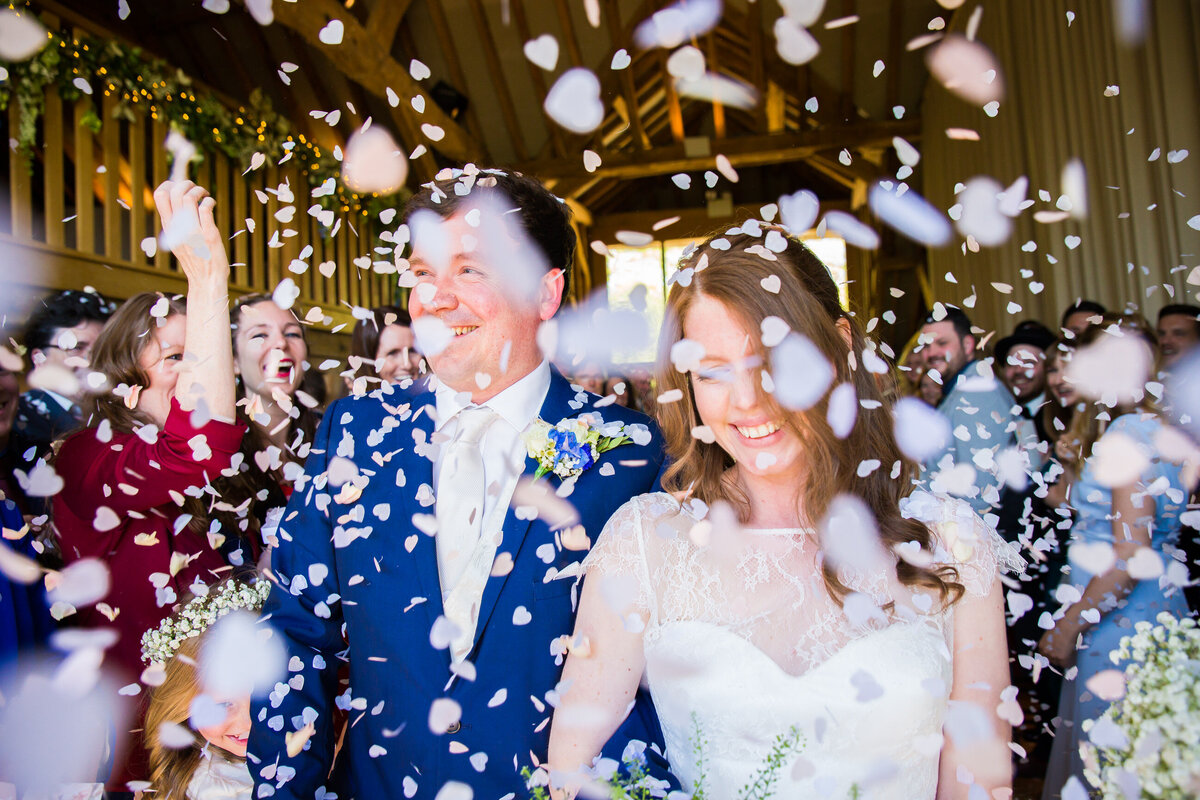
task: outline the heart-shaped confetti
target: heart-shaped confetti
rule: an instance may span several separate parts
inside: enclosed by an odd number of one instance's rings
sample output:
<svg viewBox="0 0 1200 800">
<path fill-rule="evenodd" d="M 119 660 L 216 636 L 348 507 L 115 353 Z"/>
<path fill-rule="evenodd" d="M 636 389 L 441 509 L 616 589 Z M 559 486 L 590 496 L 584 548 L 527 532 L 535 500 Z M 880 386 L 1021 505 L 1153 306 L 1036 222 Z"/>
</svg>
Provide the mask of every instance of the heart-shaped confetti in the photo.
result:
<svg viewBox="0 0 1200 800">
<path fill-rule="evenodd" d="M 344 34 L 344 25 L 340 19 L 333 19 L 319 31 L 318 36 L 319 40 L 326 45 L 335 46 L 341 44 Z"/>
<path fill-rule="evenodd" d="M 559 44 L 556 38 L 549 34 L 544 34 L 534 39 L 526 42 L 523 48 L 524 54 L 529 61 L 547 71 L 554 71 L 559 55 Z"/>
<path fill-rule="evenodd" d="M 245 0 L 245 5 L 248 11 L 258 24 L 265 26 L 270 25 L 274 21 L 273 6 L 273 0 Z"/>
<path fill-rule="evenodd" d="M 416 59 L 411 59 L 409 70 L 410 75 L 414 80 L 419 81 L 426 79 L 432 75 L 430 68 L 422 62 Z"/>
<path fill-rule="evenodd" d="M 631 58 L 626 49 L 619 49 L 614 55 L 610 64 L 610 69 L 617 71 L 627 68 L 631 63 Z"/>
<path fill-rule="evenodd" d="M 570 131 L 580 134 L 589 133 L 597 128 L 603 120 L 604 106 L 600 98 L 600 82 L 591 71 L 577 66 L 565 72 L 555 83 L 548 93 L 543 106 L 545 111 L 556 123 Z"/>
</svg>

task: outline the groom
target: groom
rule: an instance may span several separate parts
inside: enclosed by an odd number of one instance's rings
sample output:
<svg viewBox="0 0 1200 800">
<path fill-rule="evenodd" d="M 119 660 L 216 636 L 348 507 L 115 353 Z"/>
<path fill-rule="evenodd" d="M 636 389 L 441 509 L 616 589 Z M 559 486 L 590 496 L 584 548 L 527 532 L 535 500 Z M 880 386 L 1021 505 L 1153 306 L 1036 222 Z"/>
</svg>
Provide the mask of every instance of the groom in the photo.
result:
<svg viewBox="0 0 1200 800">
<path fill-rule="evenodd" d="M 565 649 L 572 631 L 580 561 L 612 513 L 630 497 L 656 488 L 663 458 L 661 437 L 648 419 L 614 404 L 598 410 L 549 364 L 538 348 L 537 331 L 561 306 L 576 243 L 566 207 L 533 179 L 470 167 L 453 177 L 429 184 L 411 200 L 405 216 L 412 239 L 410 312 L 435 377 L 410 389 L 389 388 L 336 402 L 326 411 L 301 482 L 287 508 L 271 563 L 276 585 L 262 612 L 289 649 L 289 672 L 267 699 L 254 703 L 249 748 L 256 798 L 421 798 L 522 798 L 528 795 L 519 771 L 544 757 Z M 551 425 L 590 412 L 632 426 L 634 440 L 609 450 L 572 480 L 551 474 L 532 480 L 539 463 L 527 456 L 523 435 L 538 417 Z M 648 697 L 610 744 L 615 758 L 628 738 L 662 741 Z M 350 684 L 337 684 L 344 663 Z"/>
</svg>

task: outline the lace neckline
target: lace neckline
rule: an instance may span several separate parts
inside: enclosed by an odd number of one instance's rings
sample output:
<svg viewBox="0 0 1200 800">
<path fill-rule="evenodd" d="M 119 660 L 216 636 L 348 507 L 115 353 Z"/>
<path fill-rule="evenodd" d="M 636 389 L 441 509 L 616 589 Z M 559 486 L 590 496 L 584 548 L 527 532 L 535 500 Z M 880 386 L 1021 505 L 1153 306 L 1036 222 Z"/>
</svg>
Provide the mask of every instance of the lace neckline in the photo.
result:
<svg viewBox="0 0 1200 800">
<path fill-rule="evenodd" d="M 816 529 L 811 527 L 782 527 L 778 528 L 773 527 L 769 528 L 743 528 L 745 532 L 753 535 L 776 536 L 799 536 L 812 535 L 816 533 Z"/>
</svg>

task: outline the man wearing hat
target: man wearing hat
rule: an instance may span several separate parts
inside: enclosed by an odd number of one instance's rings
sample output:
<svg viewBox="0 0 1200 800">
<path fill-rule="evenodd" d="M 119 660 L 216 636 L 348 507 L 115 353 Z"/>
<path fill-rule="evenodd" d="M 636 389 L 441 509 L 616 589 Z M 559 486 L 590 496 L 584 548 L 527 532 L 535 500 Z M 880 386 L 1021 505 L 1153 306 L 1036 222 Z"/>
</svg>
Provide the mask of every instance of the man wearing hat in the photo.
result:
<svg viewBox="0 0 1200 800">
<path fill-rule="evenodd" d="M 1039 410 L 1045 401 L 1046 379 L 1044 365 L 1046 351 L 1057 338 L 1046 326 L 1034 320 L 1027 320 L 1019 323 L 1011 334 L 997 341 L 994 352 L 996 368 L 1001 379 L 1010 390 L 1021 407 L 1021 412 L 1024 422 L 1019 431 L 1019 439 L 1026 449 L 1032 450 L 1041 441 L 1048 441 L 1041 427 Z"/>
</svg>

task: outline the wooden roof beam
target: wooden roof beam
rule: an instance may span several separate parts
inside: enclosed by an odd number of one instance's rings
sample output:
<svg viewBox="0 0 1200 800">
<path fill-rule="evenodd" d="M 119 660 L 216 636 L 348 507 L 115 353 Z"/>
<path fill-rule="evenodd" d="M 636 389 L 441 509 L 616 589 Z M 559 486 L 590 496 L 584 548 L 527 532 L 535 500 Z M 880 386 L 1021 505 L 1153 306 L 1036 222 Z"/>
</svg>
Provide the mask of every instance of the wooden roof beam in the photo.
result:
<svg viewBox="0 0 1200 800">
<path fill-rule="evenodd" d="M 619 78 L 621 95 L 624 99 L 630 116 L 630 124 L 635 140 L 643 150 L 649 150 L 652 144 L 643 127 L 630 65 L 621 71 Z M 614 49 L 618 49 L 618 43 L 626 41 L 628 35 L 622 33 L 617 0 L 605 0 L 604 13 L 610 38 Z"/>
<path fill-rule="evenodd" d="M 725 108 L 718 98 L 713 97 L 710 102 L 713 120 L 715 137 L 719 139 L 724 139 L 727 133 L 726 128 Z M 710 33 L 707 37 L 707 67 L 709 71 L 715 74 L 720 72 L 720 68 L 714 34 Z M 669 74 L 666 79 L 671 80 Z"/>
<path fill-rule="evenodd" d="M 455 89 L 467 96 L 468 92 L 468 85 L 452 39 L 450 29 L 440 3 L 434 2 L 426 5 L 435 29 L 438 44 L 448 69 L 450 78 Z M 467 127 L 483 150 L 483 162 L 492 163 L 474 104 L 468 98 L 465 119 Z M 402 26 L 398 34 L 407 53 L 415 55 L 418 51 L 409 26 Z"/>
<path fill-rule="evenodd" d="M 429 141 L 427 145 L 451 159 L 459 161 L 480 161 L 485 153 L 483 147 L 461 126 L 432 101 L 409 74 L 406 66 L 398 63 L 379 44 L 374 35 L 361 24 L 336 0 L 307 0 L 303 3 L 280 3 L 275 5 L 275 17 L 279 23 L 294 30 L 315 47 L 320 47 L 345 76 L 378 97 L 386 97 L 387 87 L 406 99 L 418 94 L 425 96 L 427 101 L 424 114 L 418 115 L 407 101 L 400 104 L 401 113 L 413 116 L 414 128 L 425 122 L 440 127 L 445 134 L 439 142 Z M 319 33 L 330 20 L 336 18 L 343 22 L 343 41 L 334 48 L 320 42 Z"/>
<path fill-rule="evenodd" d="M 911 140 L 920 136 L 920 120 L 906 119 L 901 121 L 863 122 L 847 125 L 831 125 L 805 132 L 760 136 L 739 137 L 722 141 L 713 141 L 712 156 L 687 156 L 682 143 L 631 154 L 610 153 L 604 156 L 604 162 L 592 173 L 591 177 L 626 179 L 713 168 L 717 153 L 725 155 L 734 167 L 771 165 L 807 159 L 823 151 L 838 148 L 887 147 L 896 135 Z M 576 158 L 549 161 L 530 162 L 517 167 L 523 172 L 547 179 L 586 179 L 589 175 Z"/>
<path fill-rule="evenodd" d="M 368 15 L 367 28 L 376 38 L 379 44 L 384 51 L 390 54 L 400 23 L 411 5 L 412 0 L 376 0 Z"/>
<path fill-rule="evenodd" d="M 658 79 L 662 81 L 666 95 L 672 138 L 677 142 L 683 142 L 685 132 L 681 104 L 678 94 L 675 89 L 674 80 L 667 70 L 667 64 L 668 56 L 666 50 L 660 49 L 658 53 L 659 72 Z"/>
<path fill-rule="evenodd" d="M 855 116 L 855 80 L 856 34 L 860 26 L 856 24 L 845 25 L 842 31 L 842 41 L 841 46 L 842 54 L 842 77 L 839 100 L 839 112 L 842 122 L 853 120 Z M 842 17 L 850 17 L 856 15 L 856 0 L 843 0 L 842 7 Z"/>
<path fill-rule="evenodd" d="M 510 7 L 521 41 L 526 42 L 533 39 L 524 7 L 524 0 L 514 0 Z M 548 89 L 542 68 L 526 58 L 525 60 L 538 97 L 543 99 L 548 93 Z M 548 123 L 552 147 L 556 157 L 563 157 L 568 155 L 562 128 L 558 124 Z"/>
<path fill-rule="evenodd" d="M 573 22 L 569 8 L 565 0 L 555 0 L 555 5 L 569 56 L 572 66 L 580 66 L 584 63 L 583 58 L 575 31 Z M 517 0 L 518 5 L 521 0 Z"/>
<path fill-rule="evenodd" d="M 469 0 L 469 5 L 478 36 L 481 42 L 491 81 L 502 113 L 502 117 L 518 161 L 527 159 L 528 155 L 513 101 L 509 91 L 505 75 L 491 31 L 490 24 L 481 0 Z"/>
</svg>

